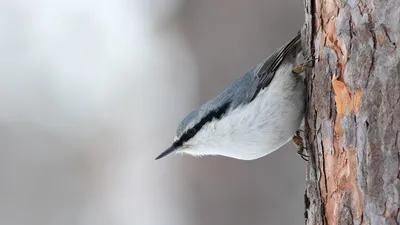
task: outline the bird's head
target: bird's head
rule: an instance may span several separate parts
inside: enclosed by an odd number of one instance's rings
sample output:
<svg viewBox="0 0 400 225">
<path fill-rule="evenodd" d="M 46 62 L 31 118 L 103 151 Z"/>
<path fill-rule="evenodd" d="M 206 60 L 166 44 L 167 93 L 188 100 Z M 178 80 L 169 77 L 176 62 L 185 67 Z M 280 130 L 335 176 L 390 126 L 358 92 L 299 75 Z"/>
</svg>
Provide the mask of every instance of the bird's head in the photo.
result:
<svg viewBox="0 0 400 225">
<path fill-rule="evenodd" d="M 228 113 L 230 105 L 230 101 L 223 104 L 215 105 L 210 102 L 205 104 L 201 107 L 193 111 L 186 116 L 180 123 L 177 129 L 173 144 L 158 156 L 155 160 L 160 159 L 172 153 L 183 153 L 195 156 L 210 155 L 215 155 L 215 152 L 213 151 L 211 146 L 208 146 L 209 141 L 213 136 L 215 129 L 215 125 L 222 117 Z"/>
</svg>

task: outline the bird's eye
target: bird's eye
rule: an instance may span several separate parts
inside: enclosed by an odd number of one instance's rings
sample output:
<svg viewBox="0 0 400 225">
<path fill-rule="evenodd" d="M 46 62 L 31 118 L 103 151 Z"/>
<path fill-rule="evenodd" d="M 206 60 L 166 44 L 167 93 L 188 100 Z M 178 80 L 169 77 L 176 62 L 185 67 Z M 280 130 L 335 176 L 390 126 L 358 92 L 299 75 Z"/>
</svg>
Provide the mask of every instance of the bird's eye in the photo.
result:
<svg viewBox="0 0 400 225">
<path fill-rule="evenodd" d="M 195 129 L 192 128 L 187 131 L 188 136 L 193 137 L 196 133 Z"/>
</svg>

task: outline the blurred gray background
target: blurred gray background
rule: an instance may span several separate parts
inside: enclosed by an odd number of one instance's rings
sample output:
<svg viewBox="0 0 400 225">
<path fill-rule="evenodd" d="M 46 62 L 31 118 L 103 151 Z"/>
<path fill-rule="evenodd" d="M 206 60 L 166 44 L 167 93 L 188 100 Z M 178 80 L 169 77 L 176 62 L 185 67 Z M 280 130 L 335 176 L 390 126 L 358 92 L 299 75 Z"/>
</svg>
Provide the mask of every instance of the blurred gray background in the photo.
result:
<svg viewBox="0 0 400 225">
<path fill-rule="evenodd" d="M 290 143 L 278 151 L 256 161 L 242 161 L 221 157 L 194 158 L 189 156 L 170 156 L 158 162 L 153 158 L 171 144 L 177 124 L 193 108 L 218 94 L 237 77 L 243 74 L 293 37 L 303 24 L 303 1 L 277 0 L 136 0 L 130 1 L 58 0 L 0 1 L 0 224 L 9 225 L 217 225 L 275 225 L 303 224 L 304 168 L 304 163 Z"/>
</svg>

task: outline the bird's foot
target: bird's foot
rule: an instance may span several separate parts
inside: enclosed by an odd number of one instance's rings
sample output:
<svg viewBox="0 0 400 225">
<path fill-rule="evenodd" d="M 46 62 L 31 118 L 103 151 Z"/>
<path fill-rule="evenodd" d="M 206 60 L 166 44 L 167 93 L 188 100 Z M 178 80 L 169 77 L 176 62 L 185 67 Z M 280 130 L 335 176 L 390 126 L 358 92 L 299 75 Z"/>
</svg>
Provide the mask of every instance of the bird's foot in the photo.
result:
<svg viewBox="0 0 400 225">
<path fill-rule="evenodd" d="M 297 154 L 299 154 L 302 159 L 306 161 L 308 161 L 308 155 L 303 153 L 306 149 L 307 150 L 304 146 L 303 138 L 300 136 L 300 132 L 304 132 L 305 131 L 298 130 L 295 134 L 292 139 L 292 142 L 296 145 L 297 149 Z"/>
<path fill-rule="evenodd" d="M 292 70 L 292 73 L 299 74 L 303 72 L 304 72 L 307 67 L 311 68 L 312 66 L 312 64 L 310 65 L 311 62 L 315 61 L 315 58 L 313 56 L 309 56 L 305 61 L 306 62 L 299 64 L 301 65 L 294 66 Z"/>
</svg>

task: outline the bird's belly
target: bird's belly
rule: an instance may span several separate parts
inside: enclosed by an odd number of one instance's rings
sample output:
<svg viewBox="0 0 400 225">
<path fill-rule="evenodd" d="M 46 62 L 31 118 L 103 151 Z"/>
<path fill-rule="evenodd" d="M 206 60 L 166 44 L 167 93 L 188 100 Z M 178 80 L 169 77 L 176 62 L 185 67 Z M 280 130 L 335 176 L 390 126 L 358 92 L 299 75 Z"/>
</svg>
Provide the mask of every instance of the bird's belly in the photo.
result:
<svg viewBox="0 0 400 225">
<path fill-rule="evenodd" d="M 278 94 L 273 90 L 266 90 L 262 93 L 247 106 L 236 109 L 238 111 L 230 113 L 219 126 L 226 126 L 228 130 L 221 133 L 229 133 L 227 135 L 220 137 L 219 149 L 221 155 L 244 160 L 250 160 L 262 157 L 278 149 L 290 140 L 299 128 L 304 115 L 304 94 L 305 90 L 303 82 L 295 85 L 291 91 L 282 92 Z"/>
</svg>

